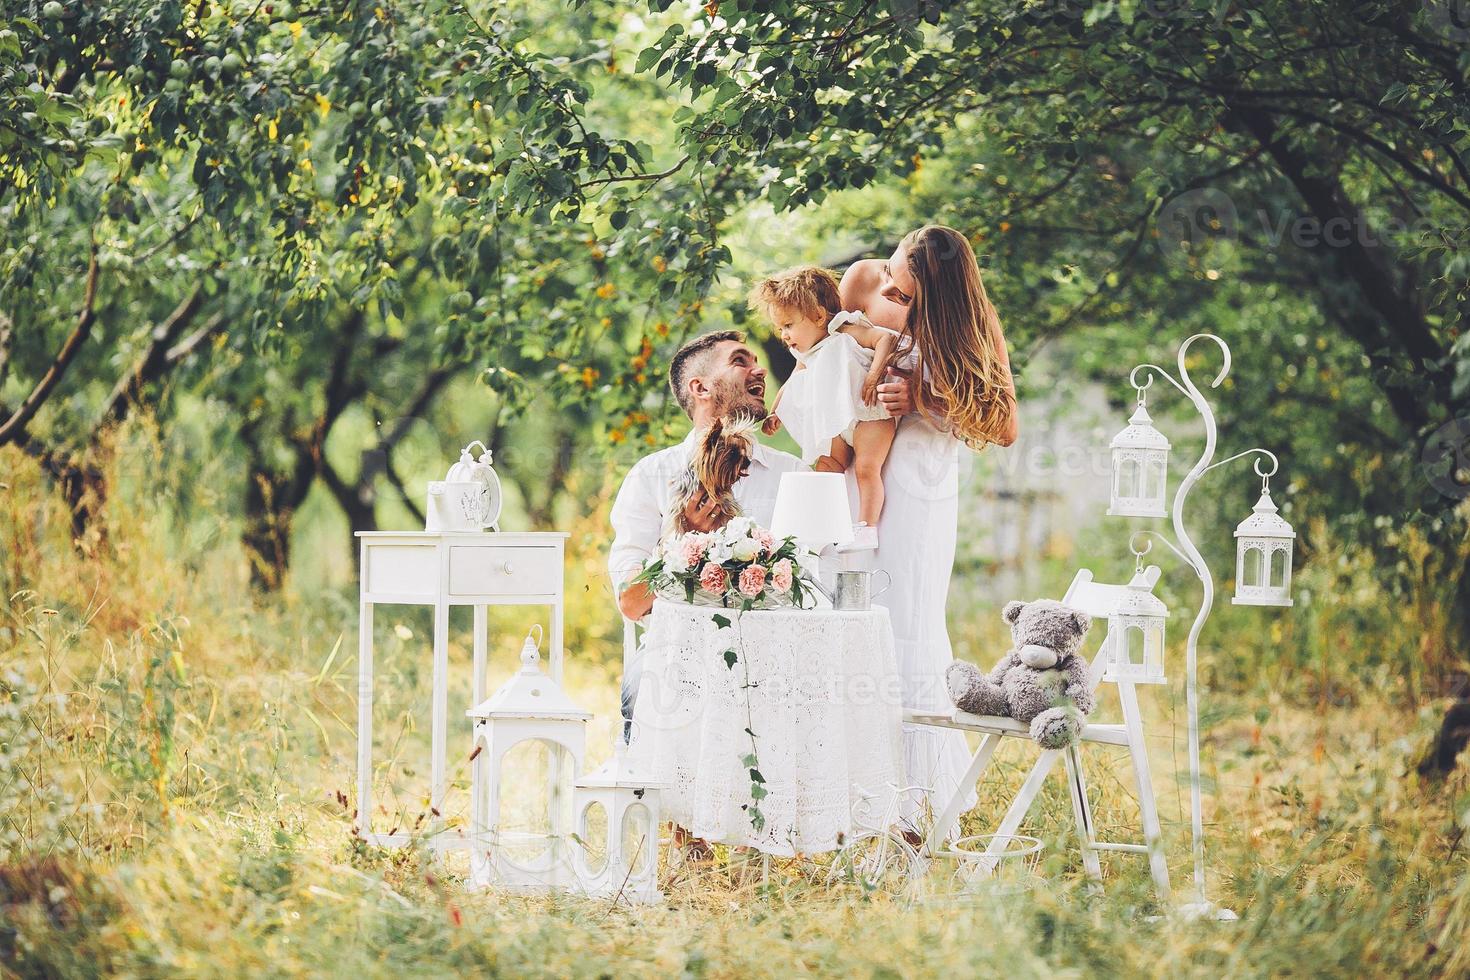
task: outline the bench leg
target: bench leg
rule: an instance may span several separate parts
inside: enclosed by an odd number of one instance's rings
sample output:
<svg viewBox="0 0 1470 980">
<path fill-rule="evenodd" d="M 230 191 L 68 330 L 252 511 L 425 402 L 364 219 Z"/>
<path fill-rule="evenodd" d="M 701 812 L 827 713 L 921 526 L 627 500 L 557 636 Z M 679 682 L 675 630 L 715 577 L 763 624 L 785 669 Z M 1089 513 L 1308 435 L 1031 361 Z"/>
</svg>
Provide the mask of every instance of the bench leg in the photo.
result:
<svg viewBox="0 0 1470 980">
<path fill-rule="evenodd" d="M 1085 870 L 1088 876 L 1098 882 L 1101 878 L 1100 862 L 1093 845 L 1095 841 L 1092 817 L 1087 796 L 1085 778 L 1079 753 L 1075 744 L 1063 750 L 1070 796 Z"/>
<path fill-rule="evenodd" d="M 1126 682 L 1117 685 L 1118 687 L 1138 795 L 1145 842 L 1149 852 L 1150 870 L 1160 902 L 1168 901 L 1171 892 L 1168 871 L 1163 848 L 1157 804 L 1143 732 L 1142 722 L 1134 685 Z"/>
<path fill-rule="evenodd" d="M 1015 834 L 1041 789 L 1051 769 L 1062 754 L 1061 750 L 1047 749 L 1042 751 L 1020 790 L 1007 811 L 996 833 L 997 837 L 1007 837 Z M 1002 849 L 1001 841 L 993 840 L 986 853 L 996 853 Z"/>
<path fill-rule="evenodd" d="M 962 813 L 964 799 L 969 789 L 975 786 L 984 770 L 988 765 L 1000 741 L 1000 735 L 986 734 L 982 739 L 970 763 L 957 786 L 954 794 L 935 821 L 925 842 L 925 854 L 931 857 L 943 849 L 946 838 L 957 823 Z"/>
</svg>

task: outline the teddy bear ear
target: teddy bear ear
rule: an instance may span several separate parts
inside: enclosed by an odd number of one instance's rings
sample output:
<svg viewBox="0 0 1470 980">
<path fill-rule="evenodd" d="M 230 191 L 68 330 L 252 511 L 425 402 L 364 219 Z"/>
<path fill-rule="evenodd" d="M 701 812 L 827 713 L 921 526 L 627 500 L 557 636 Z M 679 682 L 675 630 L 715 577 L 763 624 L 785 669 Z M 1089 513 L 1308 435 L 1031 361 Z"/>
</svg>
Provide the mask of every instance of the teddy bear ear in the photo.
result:
<svg viewBox="0 0 1470 980">
<path fill-rule="evenodd" d="M 1010 624 L 1015 624 L 1027 603 L 1020 601 L 1012 601 L 1007 603 L 1003 610 L 1003 619 Z"/>
<path fill-rule="evenodd" d="M 1072 617 L 1079 635 L 1087 632 L 1091 625 L 1092 619 L 1090 615 L 1082 610 L 1071 610 Z"/>
</svg>

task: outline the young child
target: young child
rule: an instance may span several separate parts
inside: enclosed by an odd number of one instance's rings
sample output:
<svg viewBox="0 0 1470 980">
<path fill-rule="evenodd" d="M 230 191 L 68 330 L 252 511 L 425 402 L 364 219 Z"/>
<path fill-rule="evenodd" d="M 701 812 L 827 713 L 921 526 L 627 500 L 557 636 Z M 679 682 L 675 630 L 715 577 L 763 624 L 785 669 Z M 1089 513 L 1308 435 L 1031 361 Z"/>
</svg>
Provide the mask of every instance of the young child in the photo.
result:
<svg viewBox="0 0 1470 980">
<path fill-rule="evenodd" d="M 882 467 L 895 437 L 895 420 L 877 403 L 876 392 L 900 335 L 874 324 L 861 313 L 842 311 L 836 277 L 826 269 L 805 265 L 759 282 L 750 294 L 750 305 L 765 314 L 799 363 L 797 369 L 782 388 L 763 430 L 770 435 L 784 424 L 802 450 L 803 461 L 811 464 L 826 454 L 844 470 L 853 466 L 859 490 L 859 522 L 855 529 L 855 545 L 861 548 L 877 547 L 877 527 L 884 501 Z"/>
</svg>

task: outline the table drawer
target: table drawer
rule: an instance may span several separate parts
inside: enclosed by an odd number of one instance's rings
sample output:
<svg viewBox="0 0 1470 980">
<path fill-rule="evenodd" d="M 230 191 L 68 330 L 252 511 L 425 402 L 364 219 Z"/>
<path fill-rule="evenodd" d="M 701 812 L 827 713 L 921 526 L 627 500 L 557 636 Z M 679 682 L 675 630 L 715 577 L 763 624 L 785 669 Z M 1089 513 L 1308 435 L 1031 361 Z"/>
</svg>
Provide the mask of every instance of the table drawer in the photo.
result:
<svg viewBox="0 0 1470 980">
<path fill-rule="evenodd" d="M 449 558 L 450 595 L 548 595 L 561 593 L 563 579 L 562 563 L 559 549 L 543 547 L 477 547 L 451 546 Z"/>
<path fill-rule="evenodd" d="M 365 549 L 365 567 L 362 573 L 364 593 L 405 597 L 422 597 L 432 602 L 436 594 L 439 571 L 439 551 L 435 545 L 373 545 Z"/>
</svg>

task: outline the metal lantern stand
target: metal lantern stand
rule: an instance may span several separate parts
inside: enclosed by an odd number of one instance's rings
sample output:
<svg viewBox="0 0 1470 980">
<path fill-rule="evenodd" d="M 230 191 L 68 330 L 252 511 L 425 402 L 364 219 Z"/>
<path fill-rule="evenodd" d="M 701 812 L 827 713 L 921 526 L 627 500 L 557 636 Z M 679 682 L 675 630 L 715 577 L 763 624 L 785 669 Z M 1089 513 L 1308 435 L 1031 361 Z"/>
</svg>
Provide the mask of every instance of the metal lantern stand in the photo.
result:
<svg viewBox="0 0 1470 980">
<path fill-rule="evenodd" d="M 1178 544 L 1156 531 L 1136 532 L 1162 541 L 1194 571 L 1202 585 L 1202 601 L 1186 640 L 1186 684 L 1195 900 L 1179 909 L 1186 917 L 1231 920 L 1237 918 L 1236 914 L 1209 901 L 1205 896 L 1205 883 L 1197 674 L 1197 641 L 1214 602 L 1214 582 L 1209 568 L 1185 527 L 1184 510 L 1190 492 L 1206 471 L 1253 454 L 1262 457 L 1254 462 L 1257 475 L 1265 479 L 1276 473 L 1279 465 L 1276 455 L 1258 446 L 1215 463 L 1216 423 L 1211 406 L 1190 377 L 1185 365 L 1188 350 L 1196 340 L 1207 339 L 1220 346 L 1224 364 L 1209 386 L 1217 388 L 1229 374 L 1232 353 L 1223 339 L 1210 333 L 1192 335 L 1181 343 L 1177 354 L 1178 378 L 1156 364 L 1146 363 L 1136 366 L 1128 378 L 1142 401 L 1142 393 L 1157 376 L 1171 384 L 1191 401 L 1204 422 L 1205 443 L 1202 455 L 1181 482 L 1172 500 L 1172 525 Z M 1270 469 L 1263 471 L 1259 464 L 1267 460 Z M 1140 384 L 1140 375 L 1149 376 Z"/>
</svg>

